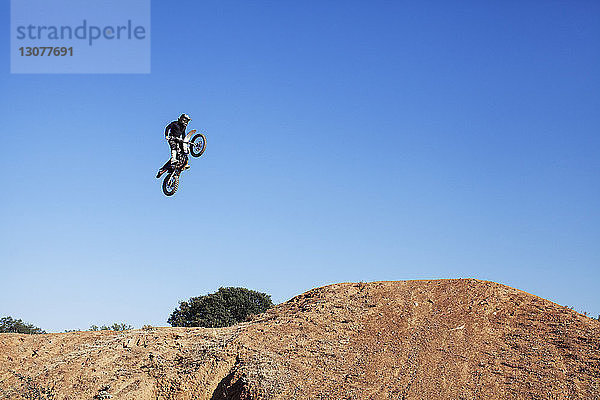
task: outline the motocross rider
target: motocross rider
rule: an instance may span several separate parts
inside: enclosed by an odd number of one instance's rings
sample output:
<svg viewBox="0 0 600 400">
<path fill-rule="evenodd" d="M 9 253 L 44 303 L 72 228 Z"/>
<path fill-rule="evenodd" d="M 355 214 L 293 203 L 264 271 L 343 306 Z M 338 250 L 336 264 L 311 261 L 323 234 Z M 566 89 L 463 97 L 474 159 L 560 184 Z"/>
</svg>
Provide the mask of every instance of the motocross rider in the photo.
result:
<svg viewBox="0 0 600 400">
<path fill-rule="evenodd" d="M 171 157 L 158 172 L 156 178 L 160 178 L 163 173 L 170 169 L 172 165 L 178 162 L 178 157 L 184 156 L 183 149 L 183 140 L 186 134 L 186 129 L 187 125 L 191 119 L 188 114 L 181 114 L 177 120 L 172 122 L 165 127 L 165 137 L 169 144 L 171 151 Z M 186 164 L 183 169 L 190 168 L 186 158 Z"/>
</svg>

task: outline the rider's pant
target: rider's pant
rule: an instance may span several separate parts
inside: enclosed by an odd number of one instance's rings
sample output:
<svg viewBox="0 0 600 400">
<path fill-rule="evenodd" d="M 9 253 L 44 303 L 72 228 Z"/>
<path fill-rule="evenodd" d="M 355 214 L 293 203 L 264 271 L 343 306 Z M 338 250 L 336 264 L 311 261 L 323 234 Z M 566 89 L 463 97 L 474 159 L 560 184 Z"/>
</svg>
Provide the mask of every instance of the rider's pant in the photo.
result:
<svg viewBox="0 0 600 400">
<path fill-rule="evenodd" d="M 178 155 L 181 150 L 181 146 L 179 142 L 175 140 L 172 139 L 168 140 L 168 141 L 171 151 L 171 163 L 174 164 L 176 163 L 178 159 Z"/>
</svg>

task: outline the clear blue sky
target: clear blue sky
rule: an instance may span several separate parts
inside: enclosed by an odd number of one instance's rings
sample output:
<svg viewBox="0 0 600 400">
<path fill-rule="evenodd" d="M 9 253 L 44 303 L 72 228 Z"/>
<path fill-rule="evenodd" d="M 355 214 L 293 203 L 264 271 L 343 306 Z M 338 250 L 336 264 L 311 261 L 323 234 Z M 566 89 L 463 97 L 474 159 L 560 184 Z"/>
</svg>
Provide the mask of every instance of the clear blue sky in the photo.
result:
<svg viewBox="0 0 600 400">
<path fill-rule="evenodd" d="M 0 220 L 0 314 L 23 319 L 49 331 L 87 328 L 92 324 L 119 323 L 163 325 L 180 300 L 212 292 L 222 286 L 242 286 L 266 292 L 278 303 L 316 286 L 338 282 L 473 277 L 503 283 L 595 315 L 600 314 L 600 45 L 600 3 L 596 1 L 468 1 L 460 2 L 316 1 L 300 2 L 194 1 L 152 2 L 152 74 L 143 75 L 10 75 L 8 4 L 2 1 L 0 16 L 5 26 L 0 44 L 0 110 L 2 121 Z M 190 127 L 206 131 L 208 150 L 183 176 L 179 193 L 166 199 L 154 174 L 170 153 L 163 137 L 164 126 L 184 111 L 192 116 Z"/>
</svg>

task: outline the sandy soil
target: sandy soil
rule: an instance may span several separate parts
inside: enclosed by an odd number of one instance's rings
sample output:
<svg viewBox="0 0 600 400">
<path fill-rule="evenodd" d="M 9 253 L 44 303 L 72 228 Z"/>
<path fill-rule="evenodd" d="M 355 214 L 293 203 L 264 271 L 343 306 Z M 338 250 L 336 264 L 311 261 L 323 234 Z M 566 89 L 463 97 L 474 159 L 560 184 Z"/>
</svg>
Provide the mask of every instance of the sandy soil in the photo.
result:
<svg viewBox="0 0 600 400">
<path fill-rule="evenodd" d="M 126 400 L 269 399 L 600 399 L 600 322 L 533 295 L 492 282 L 465 279 L 337 284 L 311 290 L 247 322 L 229 328 L 161 328 L 120 332 L 80 332 L 40 335 L 0 334 L 0 399 L 76 400 L 113 398 Z"/>
</svg>

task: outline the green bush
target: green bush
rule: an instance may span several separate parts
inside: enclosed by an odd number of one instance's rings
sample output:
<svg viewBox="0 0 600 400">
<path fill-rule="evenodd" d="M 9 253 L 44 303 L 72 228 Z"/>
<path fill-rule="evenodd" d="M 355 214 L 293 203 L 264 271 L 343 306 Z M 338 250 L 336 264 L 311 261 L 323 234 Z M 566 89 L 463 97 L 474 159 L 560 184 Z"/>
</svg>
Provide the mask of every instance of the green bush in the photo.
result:
<svg viewBox="0 0 600 400">
<path fill-rule="evenodd" d="M 230 326 L 246 320 L 249 315 L 261 313 L 265 311 L 273 306 L 270 295 L 240 287 L 222 287 L 217 292 L 203 296 L 190 298 L 189 300 L 180 302 L 179 307 L 175 309 L 167 321 L 171 326 L 186 327 L 221 327 Z"/>
<path fill-rule="evenodd" d="M 45 334 L 45 331 L 30 324 L 28 324 L 19 319 L 16 320 L 9 316 L 0 318 L 0 333 L 14 333 L 37 334 Z"/>
<path fill-rule="evenodd" d="M 89 330 L 92 331 L 102 331 L 106 330 L 115 331 L 124 331 L 133 329 L 133 326 L 123 323 L 113 323 L 113 324 L 109 326 L 103 325 L 99 327 L 95 325 L 92 325 Z"/>
</svg>

